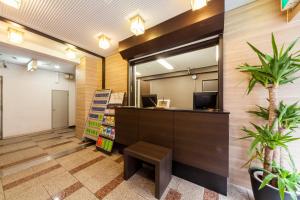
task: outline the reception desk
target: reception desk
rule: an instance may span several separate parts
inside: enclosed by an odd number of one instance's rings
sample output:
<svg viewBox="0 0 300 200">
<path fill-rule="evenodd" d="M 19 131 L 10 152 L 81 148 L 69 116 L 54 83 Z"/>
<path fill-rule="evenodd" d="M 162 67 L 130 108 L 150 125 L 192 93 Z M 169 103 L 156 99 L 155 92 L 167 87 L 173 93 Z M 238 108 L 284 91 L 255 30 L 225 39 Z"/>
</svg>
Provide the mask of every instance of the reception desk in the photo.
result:
<svg viewBox="0 0 300 200">
<path fill-rule="evenodd" d="M 122 107 L 116 109 L 116 143 L 127 146 L 135 143 L 138 141 L 144 141 L 170 148 L 173 150 L 173 174 L 223 194 L 227 194 L 227 182 L 229 163 L 229 112 L 215 110 L 211 111 L 186 110 L 182 109 L 164 109 L 146 108 Z"/>
</svg>

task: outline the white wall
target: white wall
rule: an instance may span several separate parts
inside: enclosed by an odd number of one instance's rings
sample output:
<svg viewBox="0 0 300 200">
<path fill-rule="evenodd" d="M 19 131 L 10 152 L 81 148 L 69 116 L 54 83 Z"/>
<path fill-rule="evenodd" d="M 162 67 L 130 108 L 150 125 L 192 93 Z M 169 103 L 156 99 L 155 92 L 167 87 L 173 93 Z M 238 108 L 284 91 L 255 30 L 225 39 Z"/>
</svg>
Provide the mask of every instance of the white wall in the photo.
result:
<svg viewBox="0 0 300 200">
<path fill-rule="evenodd" d="M 202 92 L 202 80 L 218 79 L 218 73 L 216 72 L 211 72 L 213 73 L 199 74 L 197 80 L 193 80 L 191 76 L 187 76 L 172 78 L 161 79 L 155 80 L 150 81 L 150 94 L 157 94 L 159 99 L 165 98 L 166 99 L 170 99 L 171 101 L 170 106 L 173 107 L 191 109 L 193 108 L 193 92 Z"/>
<path fill-rule="evenodd" d="M 40 131 L 52 129 L 52 107 L 51 96 L 52 90 L 69 90 L 69 124 L 70 126 L 75 124 L 75 80 L 72 81 L 64 79 L 63 74 L 59 74 L 55 72 L 40 70 L 33 72 L 27 72 L 25 67 L 8 63 L 8 69 L 0 68 L 0 75 L 3 76 L 3 136 L 4 138 Z"/>
</svg>

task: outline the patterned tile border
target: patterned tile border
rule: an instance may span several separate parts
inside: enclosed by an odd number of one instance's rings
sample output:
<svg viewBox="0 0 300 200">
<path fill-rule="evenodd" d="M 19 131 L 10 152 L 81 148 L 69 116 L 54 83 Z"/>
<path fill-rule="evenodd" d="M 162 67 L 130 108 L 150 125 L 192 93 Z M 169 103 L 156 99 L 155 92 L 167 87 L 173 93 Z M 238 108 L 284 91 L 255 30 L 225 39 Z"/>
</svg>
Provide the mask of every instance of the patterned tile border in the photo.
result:
<svg viewBox="0 0 300 200">
<path fill-rule="evenodd" d="M 0 147 L 7 146 L 8 145 L 17 144 L 25 142 L 31 141 L 31 138 L 26 138 L 28 139 L 24 139 L 20 141 L 15 141 L 9 142 L 2 144 L 0 144 Z"/>
<path fill-rule="evenodd" d="M 120 163 L 122 163 L 124 160 L 123 156 L 118 157 L 120 158 L 115 159 L 115 162 Z"/>
<path fill-rule="evenodd" d="M 52 171 L 61 167 L 61 166 L 62 165 L 58 164 L 56 165 L 55 165 L 46 169 L 40 171 L 30 175 L 17 180 L 13 182 L 9 183 L 5 185 L 3 185 L 3 189 L 4 191 L 12 188 L 22 184 L 31 180 L 38 177 L 48 173 Z"/>
<path fill-rule="evenodd" d="M 217 193 L 207 189 L 204 189 L 204 191 L 203 200 L 219 200 L 219 195 Z"/>
<path fill-rule="evenodd" d="M 40 154 L 33 156 L 20 160 L 10 163 L 6 164 L 0 166 L 0 170 L 6 168 L 11 167 L 18 164 L 22 163 L 38 158 L 48 155 L 47 153 L 43 153 L 41 154 Z"/>
<path fill-rule="evenodd" d="M 44 149 L 45 150 L 60 146 L 70 143 L 74 142 L 72 141 L 67 141 L 65 142 L 59 143 L 54 145 L 48 146 L 42 149 Z"/>
<path fill-rule="evenodd" d="M 33 148 L 38 147 L 38 145 L 31 145 L 33 146 L 29 146 L 24 148 L 19 149 L 15 149 L 15 150 L 2 153 L 0 153 L 0 157 L 1 156 L 13 153 L 20 151 L 21 151 Z"/>
<path fill-rule="evenodd" d="M 77 182 L 72 185 L 66 188 L 62 191 L 57 194 L 53 195 L 49 200 L 53 200 L 52 199 L 54 200 L 59 199 L 57 200 L 62 200 L 69 196 L 80 189 L 81 188 L 84 186 L 79 182 Z"/>
<path fill-rule="evenodd" d="M 48 138 L 36 140 L 33 141 L 35 142 L 41 142 L 45 141 L 54 140 L 61 138 L 63 136 L 57 136 L 49 138 Z"/>
<path fill-rule="evenodd" d="M 167 194 L 165 200 L 180 200 L 181 198 L 182 194 L 177 191 L 178 190 L 170 189 Z"/>
<path fill-rule="evenodd" d="M 74 174 L 94 164 L 104 159 L 105 157 L 101 155 L 101 156 L 98 157 L 85 163 L 78 166 L 70 170 L 69 173 L 73 175 Z"/>
<path fill-rule="evenodd" d="M 107 184 L 98 190 L 95 194 L 97 198 L 101 200 L 102 199 L 115 189 L 116 187 L 124 181 L 123 177 L 123 173 L 120 174 Z"/>
</svg>

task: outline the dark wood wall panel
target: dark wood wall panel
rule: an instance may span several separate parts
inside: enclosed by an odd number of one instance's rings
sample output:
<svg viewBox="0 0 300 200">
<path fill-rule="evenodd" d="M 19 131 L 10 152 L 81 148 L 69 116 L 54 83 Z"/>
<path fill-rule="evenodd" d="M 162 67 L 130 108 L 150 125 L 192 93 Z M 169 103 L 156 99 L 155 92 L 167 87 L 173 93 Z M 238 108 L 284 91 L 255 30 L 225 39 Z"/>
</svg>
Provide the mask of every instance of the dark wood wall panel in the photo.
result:
<svg viewBox="0 0 300 200">
<path fill-rule="evenodd" d="M 198 168 L 227 177 L 228 175 L 228 153 L 229 139 L 228 134 L 223 134 L 229 132 L 228 115 L 218 114 L 214 114 L 183 112 L 175 112 L 174 117 L 174 155 L 173 160 Z"/>
<path fill-rule="evenodd" d="M 138 131 L 138 110 L 132 109 L 116 109 L 116 132 L 119 134 L 116 134 L 116 142 L 117 142 L 124 145 L 131 145 L 135 143 L 139 140 Z"/>
<path fill-rule="evenodd" d="M 159 145 L 164 146 L 169 148 L 173 148 L 173 112 L 169 111 L 149 110 L 140 110 L 139 115 L 139 139 L 142 141 L 148 142 Z"/>
</svg>

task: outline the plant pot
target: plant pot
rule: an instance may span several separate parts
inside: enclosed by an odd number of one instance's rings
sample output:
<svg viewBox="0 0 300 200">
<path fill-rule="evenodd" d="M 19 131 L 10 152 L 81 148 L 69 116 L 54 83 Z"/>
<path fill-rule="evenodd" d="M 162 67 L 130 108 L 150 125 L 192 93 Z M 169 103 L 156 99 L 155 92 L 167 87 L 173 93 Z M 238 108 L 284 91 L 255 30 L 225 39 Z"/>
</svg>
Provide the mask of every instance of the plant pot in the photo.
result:
<svg viewBox="0 0 300 200">
<path fill-rule="evenodd" d="M 261 175 L 264 173 L 262 171 L 256 168 L 250 168 L 249 171 L 251 182 L 253 192 L 255 200 L 281 200 L 280 198 L 279 191 L 278 189 L 270 185 L 266 185 L 265 187 L 260 190 L 259 191 L 260 184 L 261 186 L 262 181 L 259 177 L 259 175 Z M 289 193 L 286 192 L 285 195 L 285 200 L 292 200 L 292 199 L 289 194 Z M 300 196 L 299 194 L 297 199 L 300 200 Z"/>
</svg>

